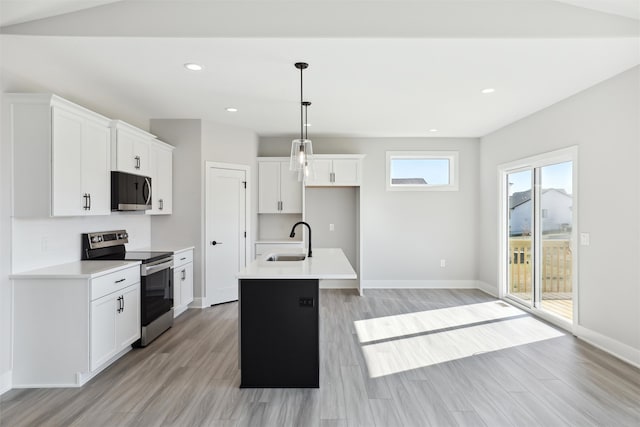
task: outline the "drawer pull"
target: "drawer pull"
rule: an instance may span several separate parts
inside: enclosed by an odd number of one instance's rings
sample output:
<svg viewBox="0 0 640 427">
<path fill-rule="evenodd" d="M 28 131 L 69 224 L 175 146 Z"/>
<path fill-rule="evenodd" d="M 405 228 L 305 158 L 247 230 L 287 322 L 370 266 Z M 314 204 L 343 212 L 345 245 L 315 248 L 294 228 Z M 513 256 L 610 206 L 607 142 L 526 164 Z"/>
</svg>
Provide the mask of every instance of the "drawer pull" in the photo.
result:
<svg viewBox="0 0 640 427">
<path fill-rule="evenodd" d="M 116 280 L 115 283 L 120 283 L 125 281 L 127 279 L 125 278 L 121 278 L 123 279 Z"/>
<path fill-rule="evenodd" d="M 186 257 L 183 257 L 179 259 L 181 260 L 179 261 L 186 260 Z"/>
</svg>

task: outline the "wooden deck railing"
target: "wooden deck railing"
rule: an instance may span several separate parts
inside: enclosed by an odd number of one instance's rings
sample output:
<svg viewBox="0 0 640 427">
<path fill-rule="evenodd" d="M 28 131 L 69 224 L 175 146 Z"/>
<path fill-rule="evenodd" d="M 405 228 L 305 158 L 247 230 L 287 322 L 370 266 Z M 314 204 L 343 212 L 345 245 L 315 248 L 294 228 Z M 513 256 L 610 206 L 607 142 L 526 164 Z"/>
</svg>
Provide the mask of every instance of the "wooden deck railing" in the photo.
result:
<svg viewBox="0 0 640 427">
<path fill-rule="evenodd" d="M 542 249 L 541 285 L 543 293 L 572 293 L 572 255 L 569 240 L 543 240 Z M 531 253 L 533 249 L 531 239 L 519 237 L 509 239 L 509 269 L 510 293 L 530 293 L 532 288 L 532 260 Z"/>
</svg>

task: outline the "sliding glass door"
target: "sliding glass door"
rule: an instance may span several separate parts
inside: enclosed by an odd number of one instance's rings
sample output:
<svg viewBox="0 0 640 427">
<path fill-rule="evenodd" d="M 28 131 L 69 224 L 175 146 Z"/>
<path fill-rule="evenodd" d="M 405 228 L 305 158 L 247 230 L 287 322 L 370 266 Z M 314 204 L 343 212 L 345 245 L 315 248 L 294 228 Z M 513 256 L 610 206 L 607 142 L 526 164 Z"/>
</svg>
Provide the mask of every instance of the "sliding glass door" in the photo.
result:
<svg viewBox="0 0 640 427">
<path fill-rule="evenodd" d="M 504 185 L 503 198 L 503 205 L 506 210 L 504 218 L 505 236 L 505 267 L 506 297 L 535 310 L 540 310 L 565 321 L 572 322 L 574 310 L 574 258 L 573 243 L 574 217 L 573 159 L 562 161 L 556 157 L 534 159 L 527 165 L 503 170 Z"/>
<path fill-rule="evenodd" d="M 534 259 L 533 232 L 534 228 L 533 203 L 534 194 L 533 187 L 533 169 L 526 169 L 507 174 L 507 183 L 509 191 L 508 200 L 507 224 L 508 228 L 508 270 L 507 274 L 508 290 L 508 295 L 520 300 L 529 306 L 533 305 L 534 275 L 533 263 Z"/>
<path fill-rule="evenodd" d="M 572 321 L 573 315 L 572 291 L 573 273 L 573 259 L 572 244 L 573 216 L 574 203 L 572 185 L 572 162 L 564 162 L 545 166 L 539 168 L 540 193 L 539 200 L 539 207 L 536 211 L 539 218 L 539 229 L 538 236 L 540 244 L 539 282 L 540 294 L 538 299 L 539 308 Z"/>
</svg>

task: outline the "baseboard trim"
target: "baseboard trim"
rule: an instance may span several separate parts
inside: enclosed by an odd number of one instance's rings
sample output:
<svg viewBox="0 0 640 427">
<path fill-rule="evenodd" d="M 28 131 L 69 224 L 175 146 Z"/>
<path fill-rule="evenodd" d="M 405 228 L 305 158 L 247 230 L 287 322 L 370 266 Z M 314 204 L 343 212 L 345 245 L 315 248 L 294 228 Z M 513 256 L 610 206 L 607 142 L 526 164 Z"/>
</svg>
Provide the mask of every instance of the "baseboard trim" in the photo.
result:
<svg viewBox="0 0 640 427">
<path fill-rule="evenodd" d="M 364 289 L 474 289 L 478 288 L 477 280 L 361 280 L 361 287 Z"/>
<path fill-rule="evenodd" d="M 358 280 L 324 280 L 320 279 L 319 282 L 319 289 L 358 289 Z"/>
<path fill-rule="evenodd" d="M 5 372 L 0 375 L 0 395 L 1 395 L 8 391 L 12 389 L 12 371 L 10 370 Z"/>
<path fill-rule="evenodd" d="M 498 291 L 497 293 L 497 288 L 486 282 L 478 280 L 477 282 L 476 280 L 476 287 L 487 294 L 496 298 L 499 298 Z"/>
<path fill-rule="evenodd" d="M 196 308 L 203 309 L 209 307 L 206 303 L 206 299 L 201 297 L 197 297 L 189 304 L 188 308 Z"/>
<path fill-rule="evenodd" d="M 616 357 L 636 367 L 640 368 L 640 350 L 621 342 L 606 336 L 580 325 L 575 328 L 575 335 L 580 339 Z"/>
</svg>

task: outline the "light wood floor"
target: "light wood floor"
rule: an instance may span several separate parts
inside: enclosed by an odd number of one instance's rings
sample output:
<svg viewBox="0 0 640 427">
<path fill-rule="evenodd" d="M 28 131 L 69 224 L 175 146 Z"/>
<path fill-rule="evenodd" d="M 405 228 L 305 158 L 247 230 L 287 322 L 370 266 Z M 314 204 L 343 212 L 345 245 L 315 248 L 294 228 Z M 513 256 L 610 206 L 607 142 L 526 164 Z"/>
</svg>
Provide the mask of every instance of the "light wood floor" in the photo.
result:
<svg viewBox="0 0 640 427">
<path fill-rule="evenodd" d="M 175 326 L 145 349 L 133 350 L 81 389 L 38 389 L 9 391 L 0 398 L 0 425 L 5 426 L 201 426 L 358 426 L 536 426 L 640 426 L 640 371 L 510 306 L 473 290 L 370 290 L 363 298 L 344 290 L 322 290 L 321 295 L 321 389 L 239 389 L 239 371 L 237 365 L 237 303 L 233 303 L 202 310 L 190 310 L 177 319 Z"/>
</svg>

